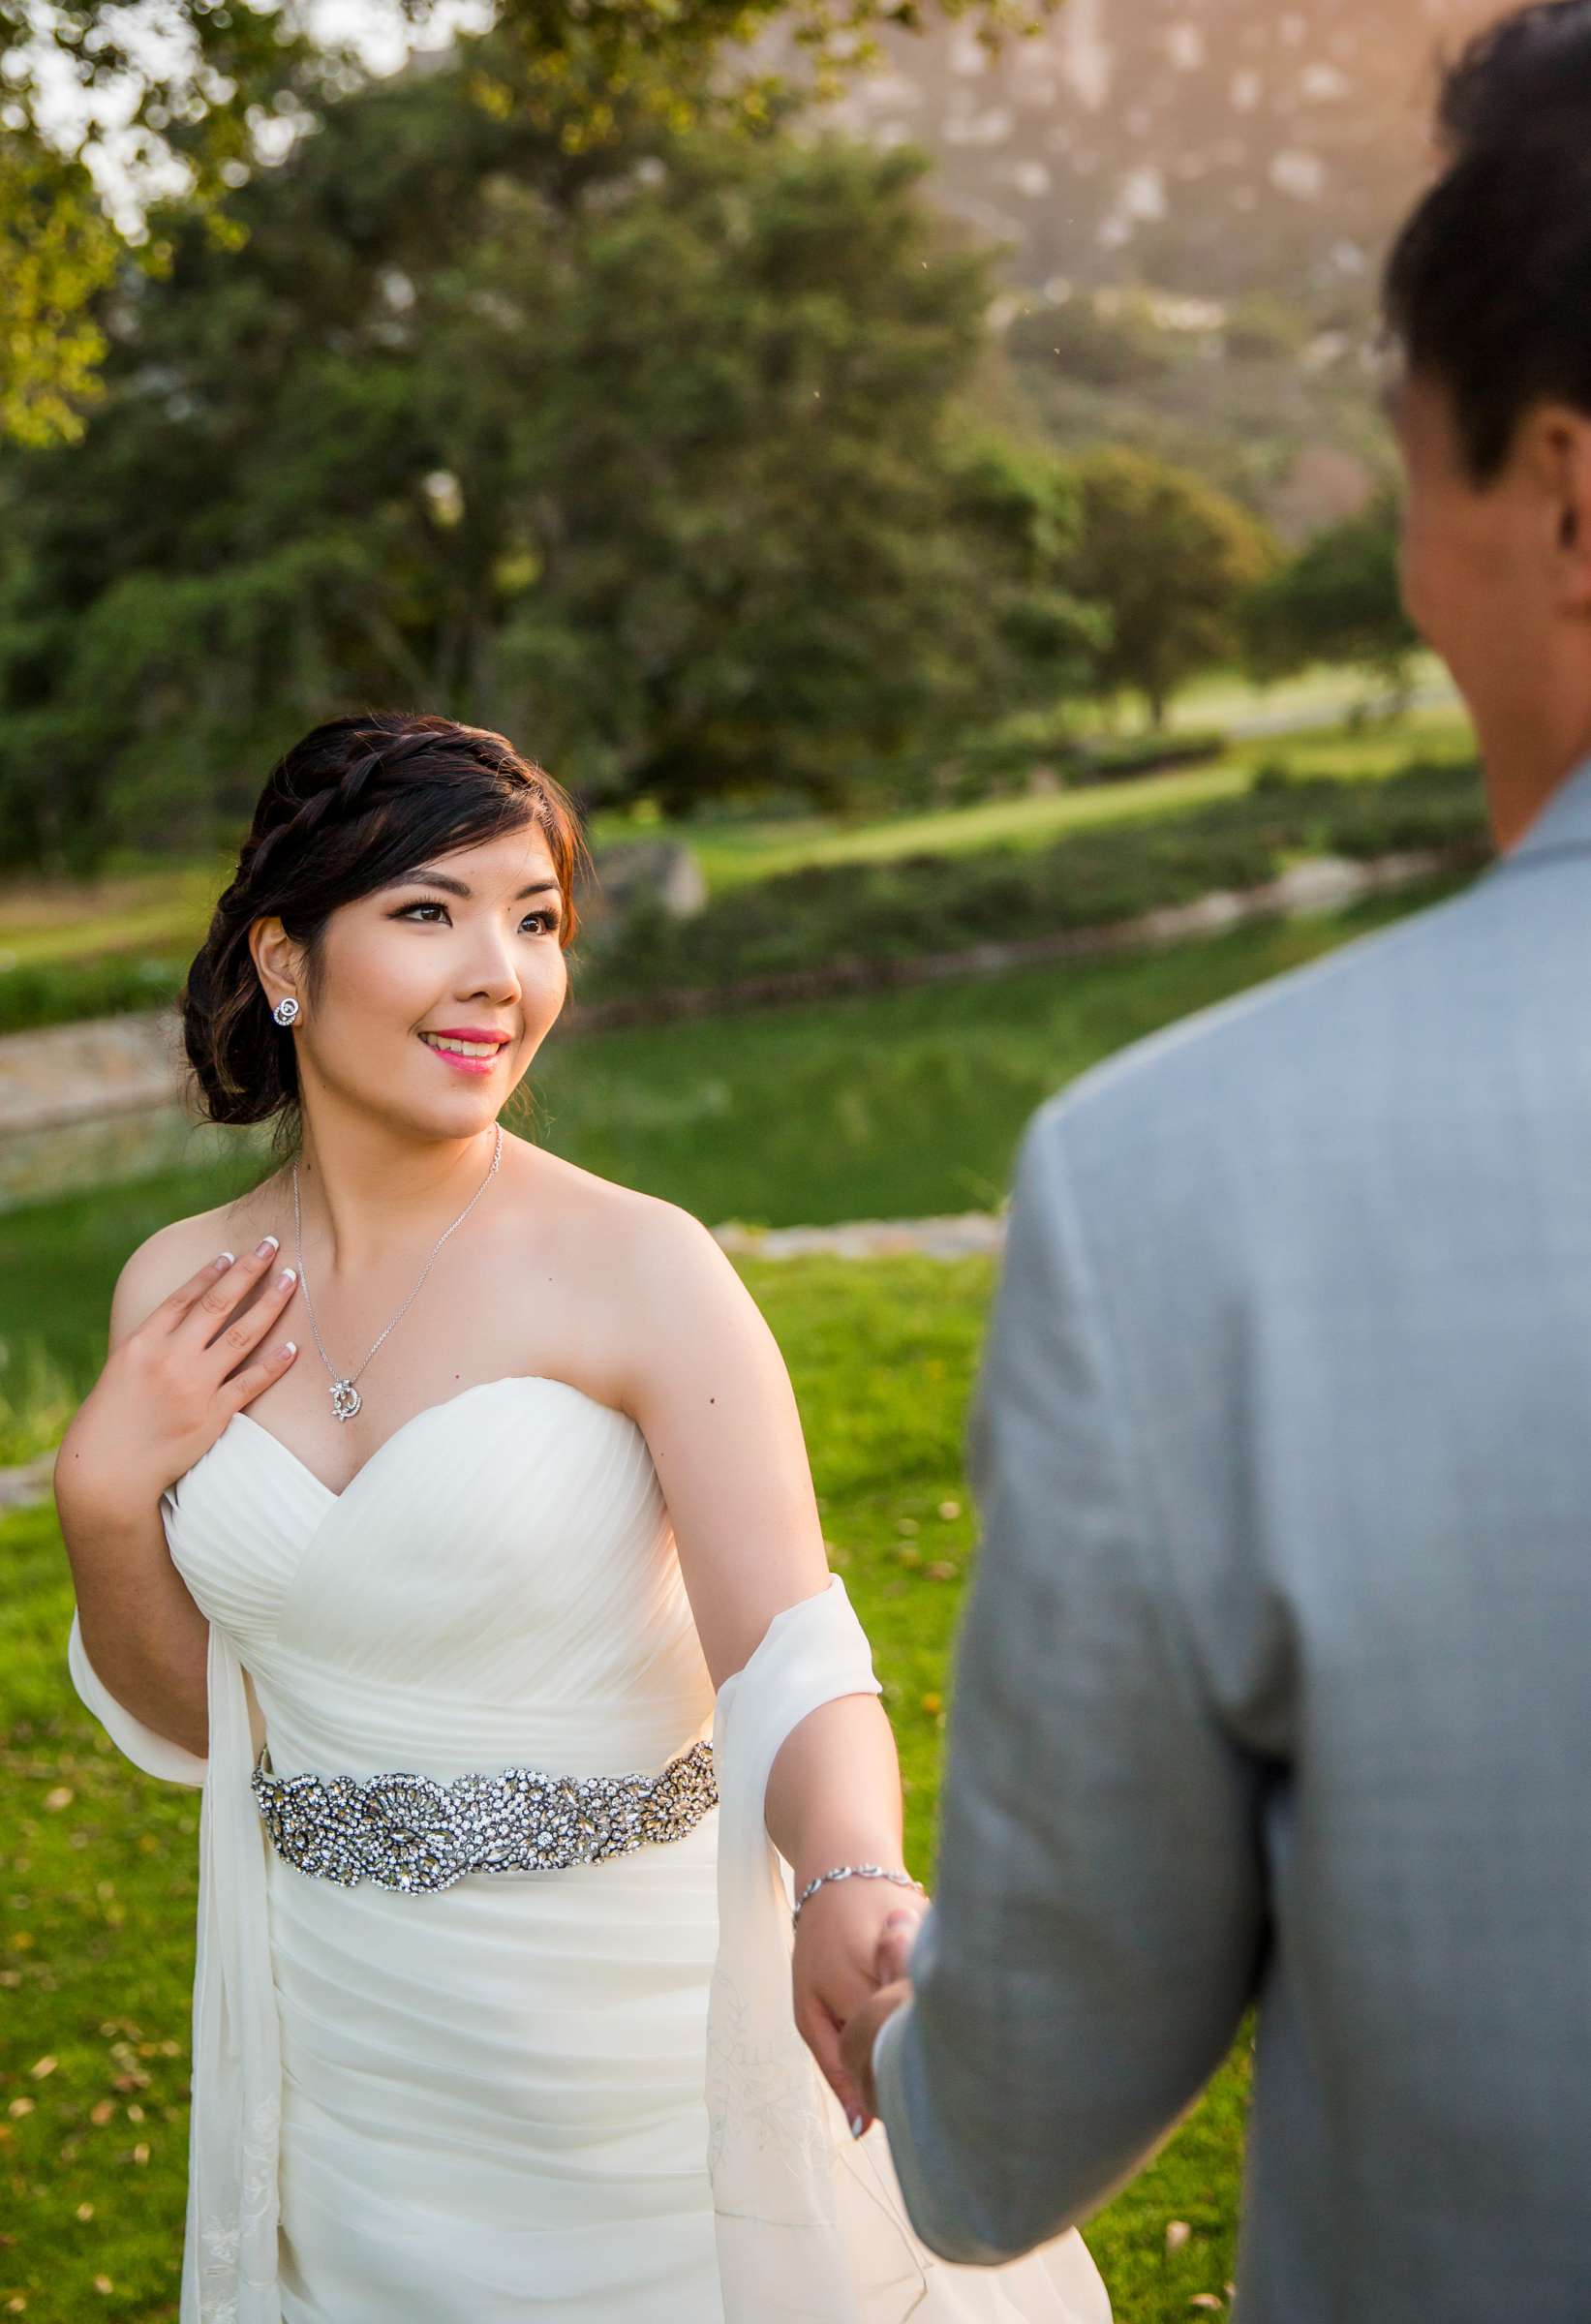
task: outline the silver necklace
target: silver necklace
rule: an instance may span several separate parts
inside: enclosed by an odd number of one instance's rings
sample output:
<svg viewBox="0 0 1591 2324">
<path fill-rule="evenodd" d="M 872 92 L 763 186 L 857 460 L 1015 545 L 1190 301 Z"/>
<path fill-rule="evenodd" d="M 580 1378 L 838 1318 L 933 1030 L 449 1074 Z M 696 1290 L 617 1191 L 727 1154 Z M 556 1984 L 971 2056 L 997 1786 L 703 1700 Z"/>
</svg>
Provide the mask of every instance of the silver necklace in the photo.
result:
<svg viewBox="0 0 1591 2324">
<path fill-rule="evenodd" d="M 438 1239 L 413 1289 L 372 1346 L 356 1373 L 339 1379 L 323 1346 L 314 1315 L 302 1258 L 298 1169 L 296 1157 L 293 1166 L 294 1229 L 299 1281 L 316 1342 L 333 1381 L 330 1392 L 333 1413 L 341 1421 L 347 1421 L 360 1411 L 362 1400 L 353 1383 L 420 1290 L 440 1248 L 477 1202 L 499 1167 L 503 1138 L 502 1124 L 498 1123 L 493 1160 L 482 1183 L 461 1213 Z"/>
</svg>

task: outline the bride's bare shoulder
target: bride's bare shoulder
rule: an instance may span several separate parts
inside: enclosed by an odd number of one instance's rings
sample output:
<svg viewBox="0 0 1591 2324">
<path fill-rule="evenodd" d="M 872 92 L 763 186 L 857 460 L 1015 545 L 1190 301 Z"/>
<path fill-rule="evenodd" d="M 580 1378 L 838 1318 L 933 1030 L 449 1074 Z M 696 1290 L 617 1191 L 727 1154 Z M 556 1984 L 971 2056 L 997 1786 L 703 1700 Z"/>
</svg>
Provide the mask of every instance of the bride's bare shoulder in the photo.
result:
<svg viewBox="0 0 1591 2324">
<path fill-rule="evenodd" d="M 579 1359 L 603 1385 L 602 1398 L 636 1417 L 652 1411 L 688 1373 L 761 1365 L 771 1341 L 770 1330 L 749 1289 L 709 1225 L 678 1204 L 561 1162 L 541 1183 L 543 1196 L 553 1193 L 560 1231 L 553 1238 L 565 1264 L 548 1274 L 567 1291 L 566 1313 L 579 1313 Z"/>
<path fill-rule="evenodd" d="M 711 1229 L 692 1212 L 667 1199 L 608 1179 L 562 1158 L 538 1150 L 536 1161 L 541 1222 L 545 1223 L 549 1197 L 561 1225 L 581 1246 L 589 1261 L 630 1277 L 638 1262 L 677 1267 L 694 1262 L 713 1270 L 729 1264 Z"/>
<path fill-rule="evenodd" d="M 130 1252 L 122 1267 L 112 1293 L 108 1339 L 111 1347 L 147 1318 L 163 1300 L 227 1248 L 234 1253 L 253 1244 L 268 1227 L 263 1222 L 270 1206 L 266 1189 L 259 1186 L 234 1199 L 171 1221 L 155 1230 Z"/>
</svg>

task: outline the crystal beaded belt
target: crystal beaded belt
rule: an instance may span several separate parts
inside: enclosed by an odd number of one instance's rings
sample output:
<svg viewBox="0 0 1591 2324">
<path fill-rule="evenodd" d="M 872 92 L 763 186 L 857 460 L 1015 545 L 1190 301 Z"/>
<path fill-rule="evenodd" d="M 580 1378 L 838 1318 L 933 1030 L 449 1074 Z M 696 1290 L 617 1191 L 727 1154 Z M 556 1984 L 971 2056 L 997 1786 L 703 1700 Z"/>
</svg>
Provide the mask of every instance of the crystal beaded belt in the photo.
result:
<svg viewBox="0 0 1591 2324">
<path fill-rule="evenodd" d="M 468 1873 L 549 1871 L 593 1862 L 686 1835 L 719 1800 L 711 1744 L 700 1740 L 652 1778 L 642 1775 L 567 1777 L 514 1765 L 500 1775 L 466 1774 L 444 1784 L 408 1772 L 361 1779 L 301 1773 L 284 1779 L 267 1772 L 268 1745 L 262 1745 L 250 1778 L 258 1807 L 278 1852 L 308 1874 L 352 1887 L 363 1878 L 394 1891 L 444 1890 Z"/>
</svg>

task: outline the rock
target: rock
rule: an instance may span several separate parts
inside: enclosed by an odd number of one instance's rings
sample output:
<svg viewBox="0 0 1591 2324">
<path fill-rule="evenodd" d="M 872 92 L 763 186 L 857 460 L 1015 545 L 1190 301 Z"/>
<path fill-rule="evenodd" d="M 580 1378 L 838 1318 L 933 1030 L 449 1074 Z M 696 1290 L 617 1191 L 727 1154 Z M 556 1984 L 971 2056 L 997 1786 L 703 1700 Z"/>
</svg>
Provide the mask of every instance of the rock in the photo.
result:
<svg viewBox="0 0 1591 2324">
<path fill-rule="evenodd" d="M 594 852 L 595 878 L 582 880 L 575 893 L 578 909 L 591 926 L 628 918 L 639 905 L 654 904 L 671 917 L 687 918 L 700 911 L 708 900 L 707 882 L 692 849 L 675 840 L 650 839 L 617 843 Z"/>
<path fill-rule="evenodd" d="M 169 1103 L 182 1064 L 180 1023 L 174 1009 L 124 1014 L 0 1036 L 0 1136 Z"/>
</svg>

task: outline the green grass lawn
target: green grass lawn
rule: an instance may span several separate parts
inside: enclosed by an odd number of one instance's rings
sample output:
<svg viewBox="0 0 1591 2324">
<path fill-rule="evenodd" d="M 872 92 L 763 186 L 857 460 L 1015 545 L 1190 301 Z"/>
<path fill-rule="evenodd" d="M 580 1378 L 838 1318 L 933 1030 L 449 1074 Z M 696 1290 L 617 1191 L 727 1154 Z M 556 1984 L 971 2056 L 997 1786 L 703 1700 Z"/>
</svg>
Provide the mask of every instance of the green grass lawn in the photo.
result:
<svg viewBox="0 0 1591 2324">
<path fill-rule="evenodd" d="M 79 2324 L 83 2317 L 172 2319 L 177 2309 L 185 2169 L 199 1794 L 143 1778 L 116 1753 L 70 1690 L 63 1655 L 73 1601 L 52 1510 L 46 1507 L 0 1520 L 0 1567 L 11 1619 L 0 1677 L 0 1750 L 12 1811 L 0 1872 L 0 1956 L 7 2111 L 0 2118 L 0 2174 L 7 2226 L 0 2244 L 0 2309 L 44 2324 Z M 993 1279 L 990 1262 L 746 1262 L 742 1269 L 785 1352 L 800 1403 L 831 1556 L 871 1636 L 903 1762 L 909 1868 L 931 1885 L 949 1656 L 975 1542 L 963 1467 L 963 1422 Z M 1247 2039 L 1152 2166 L 1086 2230 L 1124 2324 L 1167 2324 L 1231 2280 Z M 1193 2230 L 1180 2249 L 1167 2250 L 1170 2220 Z"/>
</svg>

